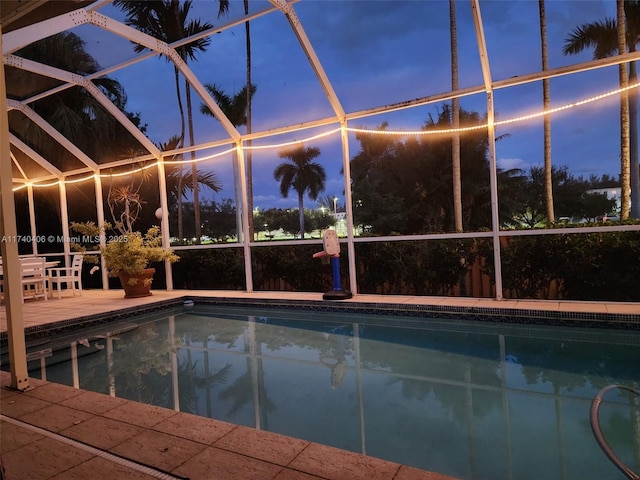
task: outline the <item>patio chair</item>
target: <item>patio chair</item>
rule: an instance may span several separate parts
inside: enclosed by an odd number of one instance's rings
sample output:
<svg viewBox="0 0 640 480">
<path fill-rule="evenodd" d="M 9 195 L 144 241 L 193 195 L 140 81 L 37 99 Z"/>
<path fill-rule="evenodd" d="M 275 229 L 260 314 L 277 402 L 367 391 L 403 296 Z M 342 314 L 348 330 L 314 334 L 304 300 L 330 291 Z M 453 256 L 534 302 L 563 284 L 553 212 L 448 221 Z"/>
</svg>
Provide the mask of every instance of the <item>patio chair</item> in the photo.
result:
<svg viewBox="0 0 640 480">
<path fill-rule="evenodd" d="M 61 299 L 61 285 L 65 284 L 68 291 L 72 291 L 74 296 L 79 292 L 79 295 L 82 295 L 82 284 L 81 277 L 83 260 L 84 256 L 80 254 L 75 254 L 72 258 L 71 267 L 66 267 L 48 268 L 48 274 L 49 288 L 53 289 L 54 284 L 56 287 L 58 299 Z"/>
<path fill-rule="evenodd" d="M 46 260 L 44 257 L 28 257 L 20 259 L 21 280 L 23 291 L 22 299 L 24 303 L 25 298 L 37 298 L 41 297 L 47 300 L 47 277 L 45 264 Z"/>
</svg>

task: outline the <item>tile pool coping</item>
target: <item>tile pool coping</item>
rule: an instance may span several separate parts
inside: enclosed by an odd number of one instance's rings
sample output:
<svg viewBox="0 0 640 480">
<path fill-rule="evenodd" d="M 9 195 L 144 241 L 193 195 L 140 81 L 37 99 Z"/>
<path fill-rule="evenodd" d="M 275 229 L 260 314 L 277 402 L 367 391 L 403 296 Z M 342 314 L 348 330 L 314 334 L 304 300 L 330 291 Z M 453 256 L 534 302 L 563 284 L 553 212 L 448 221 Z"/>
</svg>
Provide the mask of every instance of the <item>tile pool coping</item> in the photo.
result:
<svg viewBox="0 0 640 480">
<path fill-rule="evenodd" d="M 9 373 L 0 371 L 0 400 L 2 407 L 1 422 L 9 438 L 3 438 L 0 450 L 8 478 L 36 478 L 58 480 L 63 478 L 94 479 L 98 470 L 106 478 L 153 478 L 130 469 L 136 466 L 165 475 L 155 478 L 198 479 L 211 478 L 212 471 L 219 480 L 261 479 L 266 480 L 431 480 L 457 480 L 454 477 L 275 433 L 202 417 L 36 379 L 29 379 L 33 386 L 24 392 L 8 389 Z"/>
<path fill-rule="evenodd" d="M 600 328 L 618 328 L 640 330 L 640 304 L 638 314 L 557 311 L 530 309 L 439 305 L 430 305 L 399 303 L 377 303 L 353 301 L 346 303 L 338 301 L 326 301 L 262 299 L 232 299 L 201 297 L 190 295 L 183 298 L 199 305 L 250 306 L 257 307 L 283 308 L 298 310 L 375 315 L 392 315 L 402 317 L 418 317 L 427 315 L 433 319 L 452 319 L 467 321 L 537 325 L 547 325 Z"/>
<path fill-rule="evenodd" d="M 638 313 L 615 313 L 580 311 L 565 311 L 531 308 L 519 308 L 513 305 L 503 307 L 454 305 L 359 301 L 355 298 L 348 301 L 332 301 L 308 299 L 282 298 L 243 298 L 238 296 L 216 297 L 188 293 L 171 298 L 158 300 L 151 298 L 148 303 L 121 308 L 114 308 L 106 311 L 25 327 L 25 337 L 28 342 L 84 328 L 98 327 L 105 324 L 123 321 L 134 316 L 149 315 L 183 307 L 189 301 L 198 306 L 209 306 L 283 308 L 294 311 L 345 313 L 369 315 L 392 315 L 407 320 L 427 316 L 431 319 L 465 321 L 494 324 L 527 325 L 612 329 L 640 331 L 640 304 L 638 304 Z M 7 331 L 0 331 L 0 346 L 4 347 L 7 342 Z"/>
</svg>

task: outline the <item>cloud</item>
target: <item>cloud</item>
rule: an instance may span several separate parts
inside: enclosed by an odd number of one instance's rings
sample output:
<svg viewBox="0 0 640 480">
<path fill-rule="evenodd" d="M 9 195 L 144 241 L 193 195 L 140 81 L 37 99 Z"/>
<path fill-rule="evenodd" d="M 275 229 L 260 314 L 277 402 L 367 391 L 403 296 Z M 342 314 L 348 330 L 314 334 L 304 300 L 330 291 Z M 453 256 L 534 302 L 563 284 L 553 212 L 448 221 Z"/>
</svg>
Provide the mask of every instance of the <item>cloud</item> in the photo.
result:
<svg viewBox="0 0 640 480">
<path fill-rule="evenodd" d="M 297 194 L 292 196 L 291 194 L 286 198 L 273 196 L 273 201 L 267 204 L 265 208 L 295 209 L 299 208 L 298 207 Z M 305 205 L 308 209 L 309 203 L 308 205 L 309 200 L 305 198 Z"/>
<path fill-rule="evenodd" d="M 499 169 L 506 170 L 519 169 L 524 171 L 528 171 L 531 167 L 530 163 L 521 158 L 502 158 L 497 160 L 497 165 Z"/>
</svg>

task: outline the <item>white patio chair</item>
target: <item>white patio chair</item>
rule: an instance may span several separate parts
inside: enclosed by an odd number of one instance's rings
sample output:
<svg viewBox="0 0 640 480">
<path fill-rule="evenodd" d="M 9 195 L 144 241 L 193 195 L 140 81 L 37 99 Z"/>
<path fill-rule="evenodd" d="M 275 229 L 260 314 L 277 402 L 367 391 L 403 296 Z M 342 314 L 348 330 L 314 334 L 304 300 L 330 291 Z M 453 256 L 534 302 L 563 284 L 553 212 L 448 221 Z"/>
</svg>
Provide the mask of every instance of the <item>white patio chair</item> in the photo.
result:
<svg viewBox="0 0 640 480">
<path fill-rule="evenodd" d="M 43 257 L 28 257 L 20 259 L 21 280 L 23 291 L 22 299 L 24 303 L 25 298 L 37 298 L 41 297 L 47 300 L 47 277 L 45 263 L 46 259 Z"/>
<path fill-rule="evenodd" d="M 72 291 L 74 296 L 79 292 L 79 295 L 82 295 L 82 284 L 81 277 L 83 260 L 84 256 L 80 254 L 75 254 L 72 258 L 72 262 L 70 267 L 64 267 L 48 268 L 48 278 L 49 286 L 52 290 L 55 284 L 58 298 L 59 300 L 61 297 L 61 285 L 65 284 L 68 291 Z"/>
</svg>

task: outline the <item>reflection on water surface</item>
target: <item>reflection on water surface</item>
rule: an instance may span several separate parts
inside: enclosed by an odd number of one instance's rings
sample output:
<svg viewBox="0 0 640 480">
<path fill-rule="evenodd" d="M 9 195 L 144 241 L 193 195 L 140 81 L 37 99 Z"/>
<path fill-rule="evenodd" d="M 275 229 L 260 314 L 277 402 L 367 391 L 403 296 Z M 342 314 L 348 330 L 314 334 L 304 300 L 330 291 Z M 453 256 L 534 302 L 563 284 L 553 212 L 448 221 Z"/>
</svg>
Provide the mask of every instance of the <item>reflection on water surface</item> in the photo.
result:
<svg viewBox="0 0 640 480">
<path fill-rule="evenodd" d="M 603 454 L 590 432 L 589 403 L 601 388 L 614 383 L 638 387 L 640 380 L 640 337 L 638 332 L 549 328 L 422 319 L 399 319 L 291 311 L 200 307 L 159 318 L 132 320 L 126 325 L 75 335 L 62 350 L 42 348 L 31 354 L 32 375 L 98 392 L 297 437 L 471 480 L 538 479 L 596 480 L 625 478 Z M 640 471 L 640 411 L 637 398 L 619 391 L 610 392 L 599 410 L 603 433 L 619 457 L 633 470 Z M 400 320 L 405 327 L 392 326 Z"/>
</svg>

